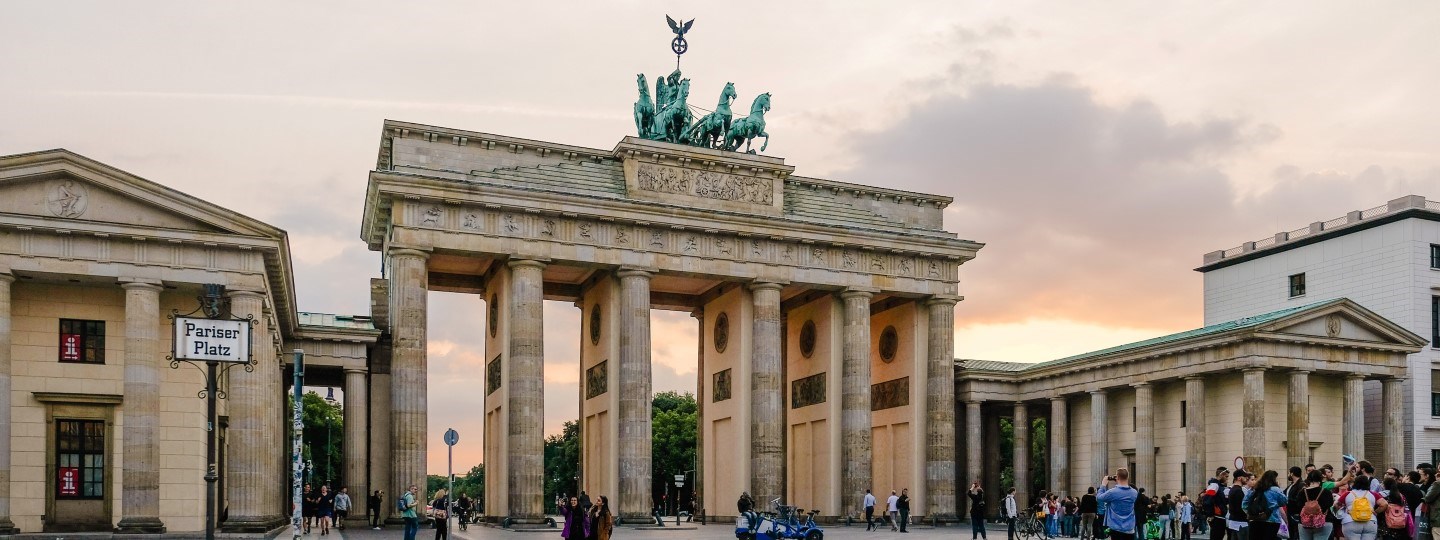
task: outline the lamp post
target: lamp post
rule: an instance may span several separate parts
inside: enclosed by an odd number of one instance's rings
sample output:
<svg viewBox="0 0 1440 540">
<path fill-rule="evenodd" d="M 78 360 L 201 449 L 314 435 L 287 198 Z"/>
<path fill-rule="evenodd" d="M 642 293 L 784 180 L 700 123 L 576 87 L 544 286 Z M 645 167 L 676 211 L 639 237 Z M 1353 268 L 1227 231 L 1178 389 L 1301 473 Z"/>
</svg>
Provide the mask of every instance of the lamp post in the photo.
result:
<svg viewBox="0 0 1440 540">
<path fill-rule="evenodd" d="M 331 456 L 333 451 L 333 431 L 328 413 L 325 419 L 325 423 L 327 430 L 327 445 L 325 450 L 326 482 L 331 484 L 335 484 L 334 479 L 334 473 Z M 325 400 L 329 406 L 333 407 L 337 404 L 334 395 L 334 388 L 331 387 L 327 389 L 327 396 Z M 334 485 L 331 485 L 332 491 L 338 488 Z"/>
</svg>

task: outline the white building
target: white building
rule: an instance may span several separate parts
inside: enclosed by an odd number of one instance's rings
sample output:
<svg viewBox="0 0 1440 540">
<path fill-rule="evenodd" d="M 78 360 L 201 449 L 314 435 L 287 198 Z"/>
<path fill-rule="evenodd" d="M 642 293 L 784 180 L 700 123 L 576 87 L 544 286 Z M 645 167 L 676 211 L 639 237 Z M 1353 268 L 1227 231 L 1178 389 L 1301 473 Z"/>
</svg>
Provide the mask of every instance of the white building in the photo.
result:
<svg viewBox="0 0 1440 540">
<path fill-rule="evenodd" d="M 1440 202 L 1413 195 L 1391 200 L 1388 204 L 1325 221 L 1225 250 L 1207 253 L 1199 270 L 1204 276 L 1206 325 L 1339 297 L 1350 299 L 1432 342 L 1427 348 L 1409 356 L 1408 378 L 1403 382 L 1404 402 L 1405 448 L 1411 462 L 1386 466 L 1409 467 L 1421 462 L 1440 463 L 1440 351 L 1435 348 L 1440 339 Z M 1378 381 L 1366 382 L 1366 412 L 1365 455 L 1376 459 L 1380 454 L 1380 411 L 1381 389 Z M 1341 414 L 1342 404 L 1312 404 L 1311 415 Z"/>
</svg>

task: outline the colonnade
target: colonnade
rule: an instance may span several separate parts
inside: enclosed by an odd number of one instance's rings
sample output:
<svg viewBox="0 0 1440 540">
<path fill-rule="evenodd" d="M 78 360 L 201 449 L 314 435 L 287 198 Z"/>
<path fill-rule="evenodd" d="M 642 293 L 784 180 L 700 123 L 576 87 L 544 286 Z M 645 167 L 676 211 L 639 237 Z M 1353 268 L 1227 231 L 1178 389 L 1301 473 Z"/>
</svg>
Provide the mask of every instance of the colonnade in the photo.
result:
<svg viewBox="0 0 1440 540">
<path fill-rule="evenodd" d="M 1131 426 L 1134 433 L 1134 484 L 1154 490 L 1161 480 L 1156 458 L 1156 423 L 1154 389 L 1157 381 L 1138 381 L 1127 386 L 1092 389 L 1086 394 L 1049 396 L 1047 491 L 1075 495 L 1083 494 L 1088 485 L 1071 485 L 1069 405 L 1088 399 L 1091 455 L 1087 473 L 1073 476 L 1091 482 L 1113 468 L 1113 460 L 1124 457 L 1113 449 L 1112 432 Z M 1242 370 L 1241 432 L 1238 449 L 1247 469 L 1259 471 L 1305 465 L 1311 461 L 1310 393 L 1311 371 L 1250 367 Z M 995 426 L 1008 407 L 1014 427 L 1013 461 L 1016 498 L 1026 504 L 1032 497 L 1029 465 L 1030 413 L 1037 400 L 1001 401 L 966 400 L 967 482 L 981 478 L 993 502 L 999 498 L 997 479 L 986 481 L 987 469 L 998 470 L 998 455 L 985 456 L 985 448 L 994 446 L 998 432 L 985 424 L 987 416 Z M 1212 469 L 1226 463 L 1207 463 L 1207 449 L 1234 442 L 1207 437 L 1207 376 L 1184 376 L 1184 486 L 1193 491 L 1203 485 Z M 1342 415 L 1340 448 L 1333 453 L 1337 460 L 1341 453 L 1365 460 L 1364 435 L 1364 375 L 1349 373 L 1328 373 L 1343 380 Z M 1404 469 L 1402 377 L 1380 378 L 1383 392 L 1382 455 L 1369 457 L 1378 467 L 1393 466 Z M 1266 463 L 1267 433 L 1265 384 L 1267 377 L 1287 378 L 1286 456 L 1284 464 Z M 1134 426 L 1116 425 L 1110 414 L 1111 397 L 1121 392 L 1131 392 L 1134 404 Z"/>
</svg>

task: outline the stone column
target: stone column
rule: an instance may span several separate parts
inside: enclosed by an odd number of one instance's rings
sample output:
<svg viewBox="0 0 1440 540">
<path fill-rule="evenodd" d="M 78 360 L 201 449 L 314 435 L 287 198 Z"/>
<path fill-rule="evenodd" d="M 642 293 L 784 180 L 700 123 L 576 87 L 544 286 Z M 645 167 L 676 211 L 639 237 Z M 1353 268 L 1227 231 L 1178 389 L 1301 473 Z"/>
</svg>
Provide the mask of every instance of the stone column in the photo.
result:
<svg viewBox="0 0 1440 540">
<path fill-rule="evenodd" d="M 1153 402 L 1153 387 L 1148 381 L 1132 384 L 1135 391 L 1135 465 L 1138 470 L 1132 472 L 1132 484 L 1146 489 L 1151 492 L 1157 492 L 1156 487 L 1155 432 Z"/>
<path fill-rule="evenodd" d="M 1310 440 L 1309 431 L 1309 370 L 1295 370 L 1290 373 L 1288 392 L 1287 437 L 1287 467 L 1294 466 L 1304 467 L 1309 461 Z"/>
<path fill-rule="evenodd" d="M 619 515 L 624 520 L 642 519 L 650 514 L 651 503 L 652 459 L 651 453 L 652 437 L 651 413 L 652 399 L 650 311 L 650 271 L 624 268 L 617 273 L 620 281 L 619 300 L 619 311 L 615 319 L 618 330 L 619 350 L 618 448 L 619 452 Z M 668 476 L 676 471 L 660 471 Z M 537 441 L 541 433 L 536 432 Z"/>
<path fill-rule="evenodd" d="M 967 454 L 967 474 L 961 483 L 968 494 L 972 482 L 981 481 L 983 486 L 983 475 L 985 471 L 983 467 L 983 452 L 986 447 L 986 443 L 995 444 L 995 441 L 986 441 L 983 434 L 984 430 L 982 412 L 982 403 L 978 401 L 966 401 L 966 420 L 967 438 L 966 442 Z M 967 512 L 969 508 L 968 495 L 965 500 Z"/>
<path fill-rule="evenodd" d="M 1091 415 L 1092 444 L 1093 450 L 1092 457 L 1091 472 L 1089 476 L 1098 477 L 1109 473 L 1109 436 L 1107 394 L 1105 390 L 1090 391 L 1091 399 Z"/>
<path fill-rule="evenodd" d="M 1013 433 L 1012 459 L 1014 476 L 1014 486 L 1016 490 L 1016 500 L 1024 504 L 1029 502 L 1030 474 L 1030 462 L 1031 448 L 1030 444 L 1031 426 L 1026 403 L 1022 402 L 1015 402 L 1012 421 Z"/>
<path fill-rule="evenodd" d="M 11 519 L 10 489 L 12 414 L 12 352 L 11 291 L 15 277 L 8 273 L 0 273 L 0 535 L 15 534 L 19 532 Z"/>
<path fill-rule="evenodd" d="M 1404 447 L 1404 434 L 1403 415 L 1404 411 L 1403 378 L 1388 378 L 1382 380 L 1383 420 L 1383 428 L 1382 449 L 1384 466 L 1393 467 L 1403 471 L 1407 470 Z"/>
<path fill-rule="evenodd" d="M 1000 508 L 999 503 L 1003 495 L 1001 487 L 1001 454 L 998 442 L 1000 440 L 1001 426 L 1000 418 L 993 413 L 986 415 L 982 405 L 981 413 L 983 418 L 983 439 L 987 444 L 982 455 L 982 473 L 980 480 L 985 493 L 986 507 L 991 510 Z"/>
<path fill-rule="evenodd" d="M 1205 379 L 1201 376 L 1185 377 L 1186 393 L 1186 424 L 1185 428 L 1186 484 L 1185 491 L 1190 494 L 1200 491 L 1207 477 L 1206 457 L 1205 404 Z"/>
<path fill-rule="evenodd" d="M 874 294 L 866 291 L 848 290 L 841 294 L 844 312 L 842 352 L 841 470 L 842 498 L 858 507 L 846 507 L 844 513 L 854 515 L 864 511 L 858 506 L 859 500 L 854 494 L 863 494 L 865 489 L 871 488 L 872 472 L 872 424 L 871 415 L 870 300 Z"/>
<path fill-rule="evenodd" d="M 1050 450 L 1049 460 L 1050 468 L 1050 485 L 1052 491 L 1064 494 L 1069 494 L 1068 475 L 1069 471 L 1068 440 L 1069 435 L 1068 426 L 1068 405 L 1065 397 L 1057 396 L 1050 399 L 1051 410 L 1049 423 L 1047 427 Z"/>
<path fill-rule="evenodd" d="M 160 363 L 164 354 L 160 345 L 160 315 L 159 296 L 164 287 L 157 281 L 129 281 L 121 284 L 125 292 L 124 392 L 126 399 L 123 408 L 123 452 L 121 516 L 116 532 L 156 534 L 165 532 L 165 527 L 159 516 L 159 431 Z"/>
<path fill-rule="evenodd" d="M 749 286 L 753 303 L 752 320 L 750 430 L 751 492 L 758 504 L 768 504 L 773 499 L 783 497 L 782 484 L 785 474 L 783 444 L 783 413 L 781 349 L 783 345 L 780 316 L 780 296 L 781 284 L 772 282 L 755 282 Z M 856 491 L 847 491 L 843 496 L 849 496 Z"/>
<path fill-rule="evenodd" d="M 342 486 L 348 487 L 352 502 L 356 503 L 350 513 L 350 519 L 357 522 L 364 521 L 364 505 L 371 488 L 367 476 L 367 467 L 369 460 L 367 439 L 369 432 L 367 409 L 368 397 L 367 371 L 362 368 L 345 368 L 344 373 L 344 407 L 343 411 L 344 445 L 344 473 Z"/>
<path fill-rule="evenodd" d="M 693 494 L 693 514 L 697 516 L 707 516 L 706 505 L 707 501 L 704 497 L 706 473 L 705 462 L 705 430 L 706 422 L 705 407 L 710 398 L 712 390 L 707 385 L 707 372 L 705 368 L 705 322 L 703 305 L 690 313 L 697 320 L 697 408 L 696 453 Z"/>
<path fill-rule="evenodd" d="M 933 520 L 954 521 L 957 517 L 955 453 L 954 382 L 954 310 L 958 297 L 934 297 L 924 303 L 928 310 L 927 375 L 926 479 L 927 516 Z"/>
<path fill-rule="evenodd" d="M 1266 443 L 1264 390 L 1265 386 L 1265 367 L 1251 367 L 1243 370 L 1242 454 L 1247 470 L 1255 474 L 1263 473 L 1266 467 L 1265 458 Z"/>
<path fill-rule="evenodd" d="M 390 418 L 392 491 L 387 491 L 388 502 L 399 496 L 412 485 L 425 489 L 427 478 L 427 377 L 428 253 L 411 249 L 393 249 L 389 252 L 390 290 L 392 302 L 392 341 Z"/>
<path fill-rule="evenodd" d="M 1349 455 L 1357 460 L 1365 460 L 1364 443 L 1365 420 L 1364 405 L 1364 375 L 1352 373 L 1346 376 L 1343 389 L 1342 446 L 1341 450 L 1342 454 Z"/>
<path fill-rule="evenodd" d="M 227 397 L 229 416 L 227 449 L 226 496 L 229 506 L 229 517 L 222 526 L 225 531 L 250 533 L 267 532 L 280 524 L 279 505 L 279 484 L 288 485 L 288 476 L 276 477 L 275 434 L 266 435 L 270 429 L 278 429 L 278 412 L 270 406 L 283 386 L 269 334 L 265 306 L 266 295 L 255 291 L 233 290 L 227 292 L 231 314 L 237 317 L 253 317 L 256 322 L 252 327 L 251 351 L 256 363 L 253 373 L 237 367 L 229 372 L 230 386 Z"/>
<path fill-rule="evenodd" d="M 508 263 L 512 273 L 509 307 L 508 392 L 508 464 L 509 516 L 521 523 L 531 524 L 543 521 L 543 421 L 544 417 L 543 378 L 543 271 L 546 263 L 534 260 L 516 259 Z"/>
</svg>

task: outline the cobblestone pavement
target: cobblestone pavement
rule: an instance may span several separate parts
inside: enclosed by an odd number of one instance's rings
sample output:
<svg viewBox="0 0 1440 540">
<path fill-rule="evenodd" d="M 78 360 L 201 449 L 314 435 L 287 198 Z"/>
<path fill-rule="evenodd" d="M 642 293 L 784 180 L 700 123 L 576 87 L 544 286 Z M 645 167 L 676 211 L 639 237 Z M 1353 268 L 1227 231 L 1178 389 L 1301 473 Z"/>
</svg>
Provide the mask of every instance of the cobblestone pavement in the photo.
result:
<svg viewBox="0 0 1440 540">
<path fill-rule="evenodd" d="M 679 529 L 673 528 L 672 520 L 665 529 L 647 528 L 642 530 L 623 526 L 616 528 L 613 538 L 617 540 L 735 540 L 733 524 L 716 524 L 682 523 Z M 887 527 L 878 532 L 865 532 L 863 524 L 847 527 L 843 525 L 824 527 L 826 540 L 907 540 L 914 538 L 932 538 L 941 537 L 954 540 L 968 540 L 971 535 L 969 524 L 963 524 L 937 528 L 912 526 L 908 535 L 890 531 Z M 559 528 L 520 532 L 472 524 L 467 531 L 452 530 L 451 540 L 559 540 Z M 352 527 L 334 540 L 402 540 L 403 532 L 401 526 L 393 525 L 380 531 Z M 994 540 L 1006 540 L 1006 532 L 1003 524 L 991 524 L 987 535 Z M 415 540 L 434 540 L 435 529 L 422 526 Z M 312 530 L 312 535 L 306 535 L 303 540 L 321 540 Z M 284 533 L 277 540 L 287 540 L 290 534 Z"/>
</svg>

